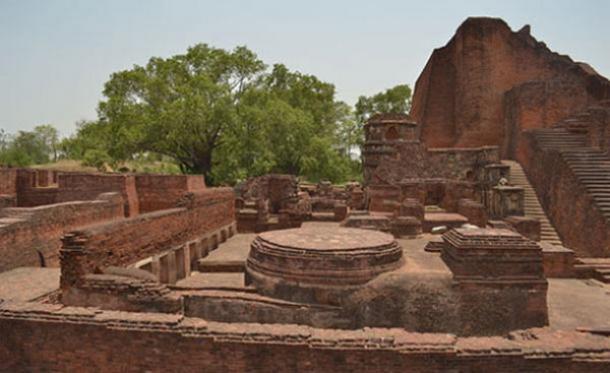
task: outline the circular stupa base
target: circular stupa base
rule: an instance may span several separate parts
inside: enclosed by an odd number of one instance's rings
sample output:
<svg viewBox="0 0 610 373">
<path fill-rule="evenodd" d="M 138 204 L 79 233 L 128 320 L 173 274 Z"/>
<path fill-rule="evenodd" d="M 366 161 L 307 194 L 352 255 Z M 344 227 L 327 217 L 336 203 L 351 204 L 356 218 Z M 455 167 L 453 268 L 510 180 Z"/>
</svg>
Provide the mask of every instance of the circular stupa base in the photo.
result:
<svg viewBox="0 0 610 373">
<path fill-rule="evenodd" d="M 402 265 L 402 250 L 391 235 L 375 231 L 351 228 L 329 227 L 306 227 L 302 228 L 265 232 L 258 235 L 251 245 L 251 249 L 246 264 L 247 281 L 255 286 L 260 293 L 277 298 L 299 302 L 340 305 L 343 299 L 361 286 L 382 273 L 394 270 Z"/>
</svg>

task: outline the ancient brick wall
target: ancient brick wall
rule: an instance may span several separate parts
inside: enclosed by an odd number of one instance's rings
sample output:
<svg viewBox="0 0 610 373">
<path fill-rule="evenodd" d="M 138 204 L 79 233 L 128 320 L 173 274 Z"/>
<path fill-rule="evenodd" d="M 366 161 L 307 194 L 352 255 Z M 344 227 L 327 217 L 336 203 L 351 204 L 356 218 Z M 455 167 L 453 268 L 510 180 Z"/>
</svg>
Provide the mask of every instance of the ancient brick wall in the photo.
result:
<svg viewBox="0 0 610 373">
<path fill-rule="evenodd" d="M 610 338 L 588 333 L 534 329 L 513 333 L 509 337 L 475 338 L 458 338 L 450 334 L 411 333 L 398 329 L 371 328 L 352 331 L 319 329 L 294 325 L 229 324 L 176 315 L 103 311 L 80 308 L 63 308 L 58 305 L 0 304 L 0 371 L 103 371 L 107 372 L 144 371 L 276 372 L 314 371 L 319 372 L 415 372 L 450 371 L 527 372 L 581 372 L 608 371 L 610 365 L 606 357 L 610 350 Z"/>
<path fill-rule="evenodd" d="M 0 195 L 5 195 L 16 196 L 17 192 L 17 169 L 7 168 L 0 168 Z"/>
<path fill-rule="evenodd" d="M 545 151 L 540 148 L 532 136 L 525 136 L 524 146 L 520 146 L 519 160 L 527 174 L 529 180 L 535 189 L 540 202 L 557 231 L 564 245 L 575 251 L 577 256 L 610 257 L 610 232 L 606 223 L 606 219 L 593 203 L 591 196 L 570 169 L 569 165 L 564 161 L 559 152 L 555 150 Z"/>
<path fill-rule="evenodd" d="M 21 266 L 39 266 L 40 262 L 37 250 L 42 254 L 47 266 L 57 266 L 59 262 L 58 256 L 61 245 L 60 239 L 64 232 L 79 227 L 98 222 L 123 218 L 123 202 L 119 195 L 101 194 L 96 200 L 61 203 L 29 208 L 6 208 L 0 212 L 0 272 Z"/>
<path fill-rule="evenodd" d="M 584 64 L 574 62 L 569 57 L 554 53 L 531 36 L 528 27 L 514 33 L 503 20 L 488 18 L 468 18 L 458 29 L 447 45 L 434 51 L 416 84 L 410 115 L 421 125 L 422 141 L 430 147 L 471 147 L 487 145 L 505 146 L 502 157 L 506 157 L 511 139 L 505 139 L 522 125 L 514 123 L 515 116 L 507 121 L 504 105 L 505 93 L 524 83 L 536 81 L 543 82 L 538 89 L 522 91 L 524 97 L 516 98 L 521 92 L 513 92 L 512 102 L 528 100 L 540 88 L 546 91 L 542 97 L 537 97 L 531 102 L 539 104 L 537 110 L 522 112 L 524 126 L 548 127 L 570 112 L 581 110 L 589 103 L 610 98 L 610 82 Z"/>
<path fill-rule="evenodd" d="M 523 131 L 543 127 L 549 127 L 574 113 L 579 111 L 588 106 L 592 100 L 587 91 L 586 87 L 575 80 L 560 80 L 528 82 L 513 88 L 504 95 L 503 110 L 505 129 L 505 135 L 501 146 L 503 155 L 507 158 L 516 159 L 519 145 Z"/>
<path fill-rule="evenodd" d="M 179 199 L 187 192 L 192 191 L 192 192 L 205 189 L 204 177 L 200 175 L 154 175 L 144 174 L 135 176 L 135 181 L 138 199 L 139 208 L 139 212 L 143 213 L 165 209 L 174 207 Z"/>
<path fill-rule="evenodd" d="M 62 173 L 58 175 L 58 181 L 57 202 L 73 201 L 78 200 L 89 200 L 94 198 L 101 193 L 110 192 L 117 192 L 121 194 L 125 205 L 125 216 L 133 216 L 139 214 L 138 197 L 136 187 L 135 176 L 131 175 L 113 174 L 98 174 L 76 173 Z"/>
<path fill-rule="evenodd" d="M 91 273 L 108 266 L 124 266 L 197 238 L 234 222 L 234 194 L 231 188 L 214 188 L 186 194 L 178 207 L 144 214 L 114 222 L 105 223 L 74 231 L 66 236 L 61 260 L 62 268 L 62 287 L 68 287 L 79 282 L 84 274 Z"/>
<path fill-rule="evenodd" d="M 451 180 L 463 180 L 474 181 L 486 165 L 498 163 L 500 159 L 498 146 L 487 146 L 476 148 L 434 148 L 428 149 L 422 144 L 418 142 L 404 142 L 393 144 L 393 151 L 378 158 L 378 162 L 373 166 L 369 167 L 369 185 L 384 184 L 396 184 L 406 179 L 419 178 L 443 178 Z"/>
<path fill-rule="evenodd" d="M 45 187 L 41 187 L 38 181 L 39 174 L 39 170 L 31 169 L 18 169 L 17 174 L 17 206 L 22 207 L 30 207 L 53 204 L 59 201 L 57 199 L 58 188 L 55 186 L 51 186 L 47 183 Z M 99 193 L 87 199 L 82 200 L 94 200 Z"/>
<path fill-rule="evenodd" d="M 427 173 L 428 177 L 440 177 L 449 179 L 474 181 L 477 174 L 484 165 L 499 163 L 500 159 L 498 148 L 493 146 L 485 146 L 478 148 L 434 148 L 428 149 L 427 156 Z"/>
<path fill-rule="evenodd" d="M 276 174 L 270 174 L 248 179 L 238 192 L 240 196 L 245 199 L 269 199 L 270 211 L 276 213 L 290 202 L 296 201 L 298 190 L 298 182 L 296 176 L 292 175 Z"/>
</svg>

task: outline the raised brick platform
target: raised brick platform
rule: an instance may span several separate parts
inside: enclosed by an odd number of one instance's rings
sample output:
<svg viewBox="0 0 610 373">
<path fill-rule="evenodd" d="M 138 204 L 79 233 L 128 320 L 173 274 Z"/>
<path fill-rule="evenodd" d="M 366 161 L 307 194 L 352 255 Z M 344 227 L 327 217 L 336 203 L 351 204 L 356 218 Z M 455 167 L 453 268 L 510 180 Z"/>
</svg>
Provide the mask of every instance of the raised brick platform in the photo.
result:
<svg viewBox="0 0 610 373">
<path fill-rule="evenodd" d="M 262 233 L 253 241 L 248 259 L 246 263 L 247 282 L 252 282 L 261 293 L 287 300 L 313 303 L 332 304 L 340 303 L 341 298 L 382 273 L 396 269 L 402 264 L 402 250 L 391 235 L 379 232 L 350 228 L 321 227 L 317 226 L 304 228 Z"/>
</svg>

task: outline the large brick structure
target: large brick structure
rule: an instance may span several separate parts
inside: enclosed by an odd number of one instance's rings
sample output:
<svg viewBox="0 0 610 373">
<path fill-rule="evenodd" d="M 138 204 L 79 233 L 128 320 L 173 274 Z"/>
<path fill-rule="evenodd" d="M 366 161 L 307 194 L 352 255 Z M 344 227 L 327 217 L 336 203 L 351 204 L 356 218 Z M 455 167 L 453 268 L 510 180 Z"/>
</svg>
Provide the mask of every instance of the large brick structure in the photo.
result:
<svg viewBox="0 0 610 373">
<path fill-rule="evenodd" d="M 570 57 L 553 52 L 543 43 L 531 36 L 529 25 L 514 33 L 503 20 L 488 18 L 469 18 L 459 27 L 451 40 L 444 46 L 435 50 L 417 81 L 410 116 L 421 125 L 421 140 L 427 147 L 465 147 L 498 146 L 501 159 L 516 159 L 523 167 L 550 222 L 542 225 L 542 229 L 556 243 L 564 243 L 584 256 L 606 257 L 610 255 L 610 227 L 607 222 L 610 211 L 606 205 L 610 192 L 607 186 L 608 143 L 610 138 L 609 119 L 610 82 L 587 64 L 573 61 Z M 491 216 L 497 218 L 495 211 Z"/>
<path fill-rule="evenodd" d="M 579 255 L 608 256 L 609 172 L 608 82 L 585 65 L 553 53 L 529 35 L 529 26 L 513 33 L 501 19 L 466 19 L 448 45 L 435 51 L 417 83 L 411 114 L 377 114 L 365 125 L 364 184 L 300 183 L 296 175 L 266 175 L 250 179 L 236 188 L 207 188 L 201 176 L 61 173 L 46 170 L 0 169 L 0 269 L 35 264 L 37 258 L 56 265 L 58 251 L 61 268 L 21 268 L 0 275 L 0 371 L 350 371 L 418 372 L 431 371 L 581 372 L 610 371 L 610 333 L 607 323 L 610 302 L 604 282 L 609 282 L 607 258 L 574 258 L 574 251 L 541 238 L 549 237 L 548 222 L 539 220 L 546 210 L 566 243 Z M 516 185 L 515 162 L 506 162 L 506 156 L 520 161 L 532 182 L 527 187 Z M 542 215 L 526 215 L 534 205 Z M 39 284 L 54 278 L 59 284 Z"/>
<path fill-rule="evenodd" d="M 500 146 L 502 157 L 513 157 L 520 133 L 526 129 L 547 127 L 599 100 L 610 98 L 610 83 L 586 64 L 573 62 L 568 56 L 560 55 L 549 50 L 544 43 L 538 41 L 531 36 L 529 25 L 514 33 L 503 20 L 488 18 L 468 18 L 458 29 L 448 44 L 434 51 L 416 83 L 411 114 L 414 120 L 421 124 L 422 141 L 430 147 L 474 147 L 492 145 Z"/>
</svg>

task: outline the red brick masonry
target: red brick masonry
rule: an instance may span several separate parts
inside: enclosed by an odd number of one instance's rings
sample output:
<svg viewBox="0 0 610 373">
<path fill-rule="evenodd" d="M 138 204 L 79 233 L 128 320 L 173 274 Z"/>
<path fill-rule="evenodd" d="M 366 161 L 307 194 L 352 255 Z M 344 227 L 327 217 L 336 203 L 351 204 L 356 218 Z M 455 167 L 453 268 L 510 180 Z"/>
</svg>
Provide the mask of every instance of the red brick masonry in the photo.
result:
<svg viewBox="0 0 610 373">
<path fill-rule="evenodd" d="M 57 305 L 0 303 L 0 371 L 88 371 L 123 372 L 155 371 L 264 372 L 274 371 L 281 372 L 311 371 L 324 372 L 405 372 L 460 371 L 526 372 L 539 371 L 568 372 L 600 372 L 610 370 L 610 337 L 586 332 L 533 329 L 510 333 L 509 337 L 457 337 L 451 334 L 433 334 L 413 333 L 398 329 L 369 328 L 349 331 L 322 329 L 293 325 L 229 324 L 171 314 L 134 313 L 107 311 Z"/>
</svg>

